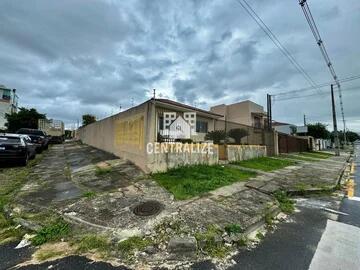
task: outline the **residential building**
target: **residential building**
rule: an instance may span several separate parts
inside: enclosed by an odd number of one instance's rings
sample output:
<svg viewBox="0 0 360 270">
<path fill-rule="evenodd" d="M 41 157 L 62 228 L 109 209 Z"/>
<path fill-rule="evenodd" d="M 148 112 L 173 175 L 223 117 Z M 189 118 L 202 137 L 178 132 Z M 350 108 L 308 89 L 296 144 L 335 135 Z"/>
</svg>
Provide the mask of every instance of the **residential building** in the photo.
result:
<svg viewBox="0 0 360 270">
<path fill-rule="evenodd" d="M 249 100 L 244 101 L 228 105 L 223 104 L 211 107 L 210 111 L 217 114 L 223 115 L 224 116 L 220 119 L 228 121 L 258 128 L 264 128 L 266 122 L 267 114 L 262 106 L 255 103 Z"/>
<path fill-rule="evenodd" d="M 151 170 L 149 165 L 152 161 L 148 158 L 147 147 L 148 143 L 160 142 L 165 140 L 170 142 L 178 140 L 190 139 L 194 142 L 199 142 L 204 141 L 206 132 L 214 130 L 215 126 L 215 120 L 223 117 L 221 115 L 167 99 L 150 99 L 139 105 L 117 114 L 80 128 L 77 133 L 77 137 L 85 143 L 132 161 L 146 171 Z"/>
<path fill-rule="evenodd" d="M 4 86 L 5 85 L 0 85 L 0 129 L 6 129 L 6 125 L 5 127 L 6 121 L 5 114 L 9 114 L 12 113 L 17 112 L 18 106 L 18 97 L 16 93 L 16 89 L 10 89 Z"/>
<path fill-rule="evenodd" d="M 278 122 L 274 121 L 272 124 L 274 130 L 275 130 L 278 132 L 284 133 L 290 135 L 298 135 L 302 136 L 307 134 L 308 130 L 307 126 L 298 126 L 286 123 Z"/>
</svg>

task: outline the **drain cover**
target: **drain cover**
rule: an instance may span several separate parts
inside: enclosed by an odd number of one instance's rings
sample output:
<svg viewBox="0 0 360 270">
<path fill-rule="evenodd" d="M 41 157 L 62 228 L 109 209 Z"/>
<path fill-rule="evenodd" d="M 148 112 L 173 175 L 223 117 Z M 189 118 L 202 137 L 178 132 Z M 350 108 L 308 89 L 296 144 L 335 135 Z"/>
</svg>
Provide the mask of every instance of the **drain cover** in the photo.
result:
<svg viewBox="0 0 360 270">
<path fill-rule="evenodd" d="M 156 201 L 148 201 L 141 203 L 136 206 L 133 211 L 134 214 L 138 216 L 148 216 L 155 215 L 161 212 L 163 206 L 160 202 Z"/>
</svg>

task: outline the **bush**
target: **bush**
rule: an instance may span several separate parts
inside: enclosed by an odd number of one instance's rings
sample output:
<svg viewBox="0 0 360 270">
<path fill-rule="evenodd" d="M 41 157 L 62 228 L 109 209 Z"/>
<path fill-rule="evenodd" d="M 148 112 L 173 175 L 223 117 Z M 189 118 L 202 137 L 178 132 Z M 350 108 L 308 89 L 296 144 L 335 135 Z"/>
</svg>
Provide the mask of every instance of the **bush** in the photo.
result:
<svg viewBox="0 0 360 270">
<path fill-rule="evenodd" d="M 226 140 L 227 136 L 226 132 L 223 130 L 214 130 L 216 131 L 211 131 L 206 134 L 205 136 L 205 140 L 211 140 L 216 144 L 220 144 L 221 142 Z"/>
<path fill-rule="evenodd" d="M 245 129 L 239 128 L 235 128 L 237 129 L 233 129 L 229 130 L 229 131 L 227 135 L 232 138 L 234 139 L 236 144 L 241 144 L 241 139 L 249 135 L 247 130 Z"/>
</svg>

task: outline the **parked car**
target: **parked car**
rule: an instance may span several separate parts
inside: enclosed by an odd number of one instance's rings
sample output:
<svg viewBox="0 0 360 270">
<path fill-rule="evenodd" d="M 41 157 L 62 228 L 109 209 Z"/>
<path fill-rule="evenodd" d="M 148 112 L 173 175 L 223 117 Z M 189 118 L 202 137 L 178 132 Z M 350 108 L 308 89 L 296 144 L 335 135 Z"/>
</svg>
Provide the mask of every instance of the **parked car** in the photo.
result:
<svg viewBox="0 0 360 270">
<path fill-rule="evenodd" d="M 20 135 L 24 140 L 27 146 L 29 155 L 29 159 L 31 159 L 35 158 L 36 154 L 36 150 L 37 146 L 36 144 L 32 143 L 31 138 L 27 135 Z"/>
<path fill-rule="evenodd" d="M 37 147 L 36 150 L 39 154 L 40 153 L 45 149 L 48 149 L 49 139 L 49 138 L 45 132 L 40 130 L 34 129 L 22 128 L 18 130 L 17 133 L 18 134 L 28 135 L 30 137 L 33 144 L 36 144 Z"/>
<path fill-rule="evenodd" d="M 0 162 L 3 163 L 6 161 L 19 161 L 22 165 L 26 166 L 28 162 L 30 154 L 29 149 L 26 143 L 24 138 L 20 135 L 16 134 L 9 134 L 3 133 L 5 134 L 0 134 Z"/>
</svg>

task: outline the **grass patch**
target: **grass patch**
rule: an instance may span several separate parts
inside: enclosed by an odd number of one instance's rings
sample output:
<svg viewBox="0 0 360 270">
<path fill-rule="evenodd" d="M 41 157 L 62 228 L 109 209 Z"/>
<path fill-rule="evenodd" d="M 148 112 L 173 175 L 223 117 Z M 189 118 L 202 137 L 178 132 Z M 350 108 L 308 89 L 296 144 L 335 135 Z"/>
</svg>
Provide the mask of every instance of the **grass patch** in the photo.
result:
<svg viewBox="0 0 360 270">
<path fill-rule="evenodd" d="M 281 211 L 288 214 L 292 213 L 295 210 L 294 205 L 294 201 L 290 199 L 287 195 L 285 191 L 279 191 L 279 190 L 274 193 L 274 195 L 275 197 L 279 203 Z"/>
<path fill-rule="evenodd" d="M 203 242 L 204 244 L 202 250 L 208 254 L 209 256 L 219 258 L 224 258 L 229 253 L 230 249 L 229 247 L 225 246 L 223 242 L 221 237 L 222 231 L 218 227 L 214 225 L 210 225 L 205 232 L 199 232 L 195 233 L 195 238 L 196 238 L 198 242 Z M 222 241 L 220 241 L 216 239 L 220 239 Z"/>
<path fill-rule="evenodd" d="M 20 228 L 16 228 L 15 226 L 9 225 L 8 227 L 1 229 L 0 230 L 0 244 L 2 244 L 10 242 L 17 240 L 19 240 L 23 237 L 24 233 L 24 231 Z"/>
<path fill-rule="evenodd" d="M 296 164 L 296 163 L 297 162 L 286 159 L 278 159 L 267 157 L 262 157 L 258 158 L 252 159 L 231 163 L 233 164 L 248 168 L 255 169 L 263 171 L 271 171 L 279 169 Z"/>
<path fill-rule="evenodd" d="M 141 251 L 145 249 L 148 246 L 152 245 L 152 242 L 150 238 L 144 238 L 136 236 L 134 236 L 122 241 L 118 244 L 118 248 L 121 253 L 126 256 L 130 256 L 134 254 L 136 250 L 137 251 Z"/>
<path fill-rule="evenodd" d="M 321 152 L 302 152 L 298 155 L 305 157 L 315 158 L 322 159 L 326 159 L 332 156 L 334 156 L 333 154 Z"/>
<path fill-rule="evenodd" d="M 52 241 L 56 241 L 70 234 L 70 225 L 64 221 L 65 220 L 59 218 L 57 220 L 50 224 L 45 226 L 37 233 L 35 237 L 31 240 L 34 245 L 41 245 L 47 242 Z"/>
<path fill-rule="evenodd" d="M 244 231 L 242 227 L 238 224 L 229 224 L 225 226 L 225 230 L 229 235 L 231 234 L 235 234 L 242 233 Z"/>
<path fill-rule="evenodd" d="M 88 198 L 94 198 L 96 195 L 96 193 L 92 191 L 86 191 L 88 192 L 84 192 L 82 195 L 83 197 Z"/>
<path fill-rule="evenodd" d="M 44 261 L 49 259 L 52 258 L 60 256 L 64 254 L 65 252 L 66 251 L 54 250 L 43 250 L 45 251 L 37 252 L 35 258 L 40 261 Z"/>
<path fill-rule="evenodd" d="M 105 236 L 91 235 L 86 235 L 79 241 L 78 246 L 78 251 L 82 252 L 86 252 L 90 251 L 95 250 L 102 252 L 107 252 L 110 248 L 110 244 L 108 240 Z"/>
<path fill-rule="evenodd" d="M 190 198 L 195 196 L 200 195 L 223 186 L 231 184 L 240 181 L 245 181 L 257 173 L 240 170 L 235 168 L 217 165 L 207 166 L 209 165 L 195 165 L 193 166 L 187 166 L 171 169 L 166 172 L 153 174 L 152 177 L 158 183 L 173 194 L 175 198 L 181 200 Z"/>
<path fill-rule="evenodd" d="M 0 168 L 0 177 L 1 181 L 0 190 L 0 243 L 17 240 L 21 239 L 24 233 L 23 229 L 15 229 L 13 222 L 11 220 L 7 220 L 4 213 L 4 209 L 6 205 L 10 204 L 24 184 L 27 182 L 27 178 L 30 173 L 33 166 L 40 162 L 43 156 L 38 154 L 35 159 L 29 161 L 28 165 L 24 167 L 20 167 Z"/>
<path fill-rule="evenodd" d="M 282 155 L 279 157 L 286 159 L 293 159 L 303 161 L 315 162 L 318 161 L 309 157 L 307 157 L 296 155 L 291 155 L 293 154 L 289 155 L 289 154 L 287 155 Z"/>
<path fill-rule="evenodd" d="M 100 176 L 105 175 L 111 172 L 112 170 L 113 169 L 109 166 L 110 167 L 96 167 L 95 174 L 96 176 Z"/>
</svg>

